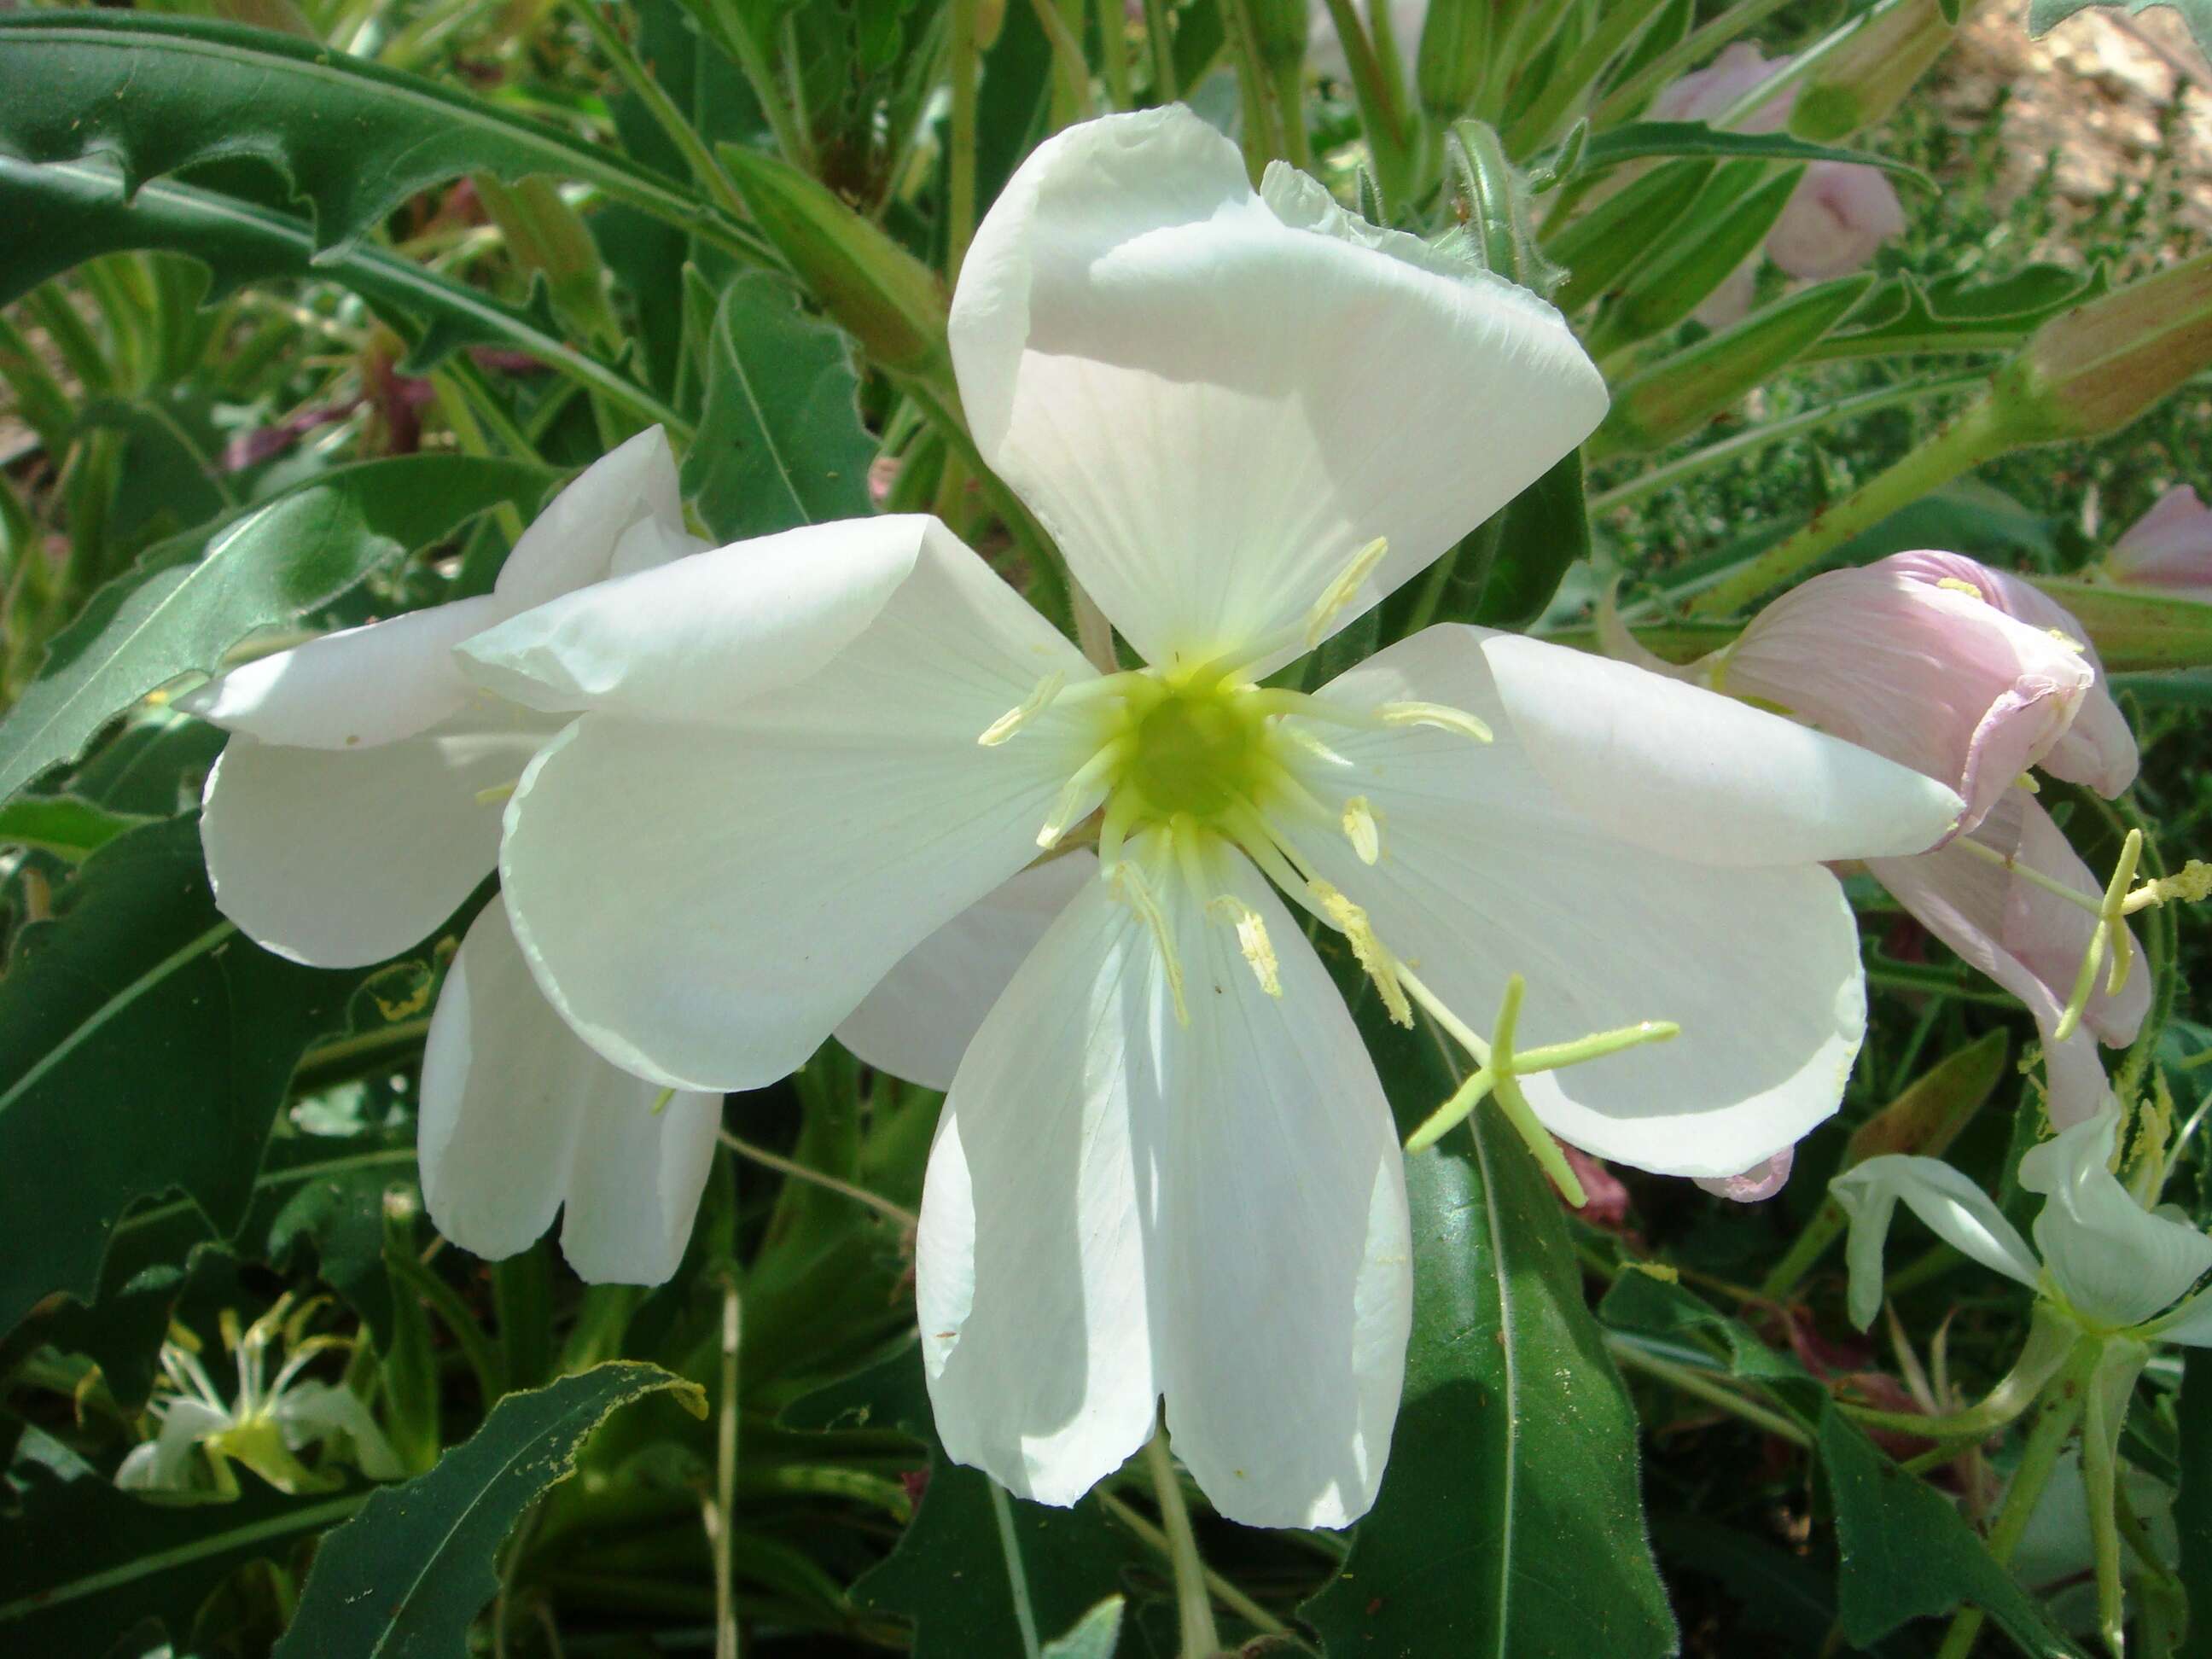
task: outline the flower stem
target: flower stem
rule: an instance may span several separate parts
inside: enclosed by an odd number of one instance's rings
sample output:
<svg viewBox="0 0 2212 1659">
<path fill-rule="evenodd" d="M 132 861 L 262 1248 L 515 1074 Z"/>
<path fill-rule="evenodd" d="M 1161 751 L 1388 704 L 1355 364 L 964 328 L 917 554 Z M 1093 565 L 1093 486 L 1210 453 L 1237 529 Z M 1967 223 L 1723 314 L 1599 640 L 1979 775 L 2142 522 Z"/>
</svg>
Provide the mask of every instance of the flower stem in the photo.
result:
<svg viewBox="0 0 2212 1659">
<path fill-rule="evenodd" d="M 1040 1659 L 1041 1645 L 1029 1586 L 1014 1527 L 1010 1497 L 994 1480 L 987 1481 L 1006 1569 L 1016 1622 L 1025 1659 Z"/>
<path fill-rule="evenodd" d="M 1817 564 L 1822 558 L 1887 517 L 1972 468 L 2007 451 L 2014 442 L 2013 431 L 1993 398 L 1984 398 L 1929 441 L 1814 517 L 1794 535 L 1739 568 L 1695 599 L 1688 608 L 1694 617 L 1733 612 Z"/>
<path fill-rule="evenodd" d="M 1290 1627 L 1218 1572 L 1208 1567 L 1202 1569 L 1206 1585 L 1216 1601 L 1267 1635 L 1292 1636 Z M 1173 1561 L 1173 1547 L 1168 1536 L 1128 1504 L 1102 1487 L 1097 1494 L 1100 1505 L 1153 1552 Z"/>
<path fill-rule="evenodd" d="M 680 151 L 697 181 L 720 207 L 742 220 L 750 216 L 734 185 L 714 156 L 713 151 L 635 55 L 618 28 L 605 15 L 596 0 L 568 0 L 568 9 L 580 21 L 626 88 L 639 98 L 651 116 Z"/>
<path fill-rule="evenodd" d="M 1146 1444 L 1144 1455 L 1156 1492 L 1173 1567 L 1183 1659 L 1212 1659 L 1222 1648 L 1212 1612 L 1204 1564 L 1199 1553 L 1192 1524 L 1170 1453 L 1166 1428 L 1163 1423 Z"/>
<path fill-rule="evenodd" d="M 980 57 L 977 25 L 980 0 L 951 0 L 949 53 L 951 85 L 949 126 L 947 235 L 947 281 L 956 283 L 975 228 L 976 216 L 977 107 Z"/>
<path fill-rule="evenodd" d="M 740 1293 L 734 1273 L 724 1284 L 721 1340 L 721 1407 L 717 1425 L 717 1493 L 710 1540 L 715 1550 L 714 1567 L 717 1607 L 715 1659 L 739 1659 L 740 1635 L 735 1617 L 732 1583 L 731 1538 L 738 1461 L 739 1352 L 742 1320 Z"/>
<path fill-rule="evenodd" d="M 1692 1368 L 1655 1356 L 1625 1340 L 1608 1334 L 1607 1349 L 1617 1363 L 1664 1382 L 1679 1391 L 1714 1405 L 1749 1424 L 1801 1448 L 1811 1449 L 1813 1437 L 1794 1420 L 1752 1401 Z"/>
<path fill-rule="evenodd" d="M 1987 1542 L 1990 1555 L 2001 1565 L 2006 1565 L 2023 1533 L 2065 1444 L 2070 1437 L 2085 1408 L 2088 1380 L 2100 1357 L 2100 1344 L 2085 1339 L 2055 1379 L 2045 1398 Z M 1966 1607 L 1956 1613 L 1936 1659 L 1968 1659 L 1985 1615 L 1979 1607 Z"/>
<path fill-rule="evenodd" d="M 848 1182 L 797 1163 L 744 1140 L 724 1129 L 717 1132 L 721 1142 L 739 1155 L 790 1177 L 815 1184 L 868 1206 L 903 1226 L 912 1228 L 918 1225 L 918 1215 L 893 1201 Z"/>
</svg>

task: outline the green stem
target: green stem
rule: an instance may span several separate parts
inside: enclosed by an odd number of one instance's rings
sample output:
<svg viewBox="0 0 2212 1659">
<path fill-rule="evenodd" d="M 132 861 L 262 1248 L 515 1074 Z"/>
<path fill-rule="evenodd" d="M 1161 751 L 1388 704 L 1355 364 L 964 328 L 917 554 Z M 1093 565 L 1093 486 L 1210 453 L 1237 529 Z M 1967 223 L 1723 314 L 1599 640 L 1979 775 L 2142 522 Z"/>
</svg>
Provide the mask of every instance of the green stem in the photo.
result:
<svg viewBox="0 0 2212 1659">
<path fill-rule="evenodd" d="M 947 281 L 956 283 L 975 228 L 976 214 L 977 99 L 980 57 L 977 27 L 980 0 L 951 0 L 949 70 L 951 82 L 948 166 Z"/>
<path fill-rule="evenodd" d="M 737 0 L 714 0 L 714 12 L 726 47 L 736 59 L 767 120 L 783 160 L 811 173 L 814 157 L 810 137 L 799 122 L 768 58 Z"/>
<path fill-rule="evenodd" d="M 389 1250 L 385 1256 L 387 1271 L 402 1280 L 403 1286 L 428 1304 L 449 1331 L 477 1379 L 483 1407 L 487 1412 L 501 1396 L 501 1376 L 496 1357 L 479 1325 L 453 1289 L 407 1250 Z"/>
<path fill-rule="evenodd" d="M 1785 1302 L 1845 1228 L 1848 1220 L 1840 1206 L 1832 1200 L 1824 1200 L 1791 1245 L 1759 1285 L 1761 1296 L 1777 1302 Z"/>
<path fill-rule="evenodd" d="M 1127 36 L 1127 21 L 1121 0 L 1097 0 L 1095 17 L 1100 40 L 1102 75 L 1110 109 L 1123 112 L 1133 107 Z"/>
<path fill-rule="evenodd" d="M 2069 1439 L 2086 1405 L 2087 1383 L 2100 1358 L 2100 1347 L 2094 1340 L 2085 1340 L 2051 1384 L 1987 1542 L 1990 1555 L 2001 1565 L 2006 1565 L 2024 1531 L 2066 1442 Z M 1936 1659 L 1968 1659 L 1985 1614 L 1978 1606 L 1960 1608 L 1948 1631 Z"/>
<path fill-rule="evenodd" d="M 1609 1334 L 1606 1346 L 1616 1362 L 1668 1383 L 1677 1390 L 1711 1404 L 1751 1425 L 1799 1447 L 1811 1449 L 1812 1437 L 1798 1424 L 1778 1412 L 1760 1405 L 1693 1369 L 1648 1353 L 1632 1344 Z"/>
<path fill-rule="evenodd" d="M 1050 129 L 1054 131 L 1085 118 L 1090 114 L 1089 74 L 1080 41 L 1060 9 L 1056 0 L 1031 0 L 1032 8 L 1049 45 L 1052 59 L 1053 88 L 1048 116 Z"/>
<path fill-rule="evenodd" d="M 1611 0 L 1596 28 L 1545 86 L 1511 130 L 1507 146 L 1516 157 L 1525 157 L 1550 139 L 1583 93 L 1614 59 L 1630 48 L 1666 5 L 1668 0 Z"/>
<path fill-rule="evenodd" d="M 740 218 L 748 216 L 744 201 L 713 151 L 635 55 L 618 28 L 606 18 L 596 0 L 565 0 L 568 9 L 581 21 L 623 84 L 640 99 L 653 119 L 684 156 L 696 181 L 720 207 Z"/>
<path fill-rule="evenodd" d="M 1288 142 L 1279 86 L 1263 54 L 1250 0 L 1221 0 L 1221 15 L 1237 65 L 1248 130 L 1246 156 L 1248 170 L 1256 184 L 1268 159 L 1288 158 Z"/>
<path fill-rule="evenodd" d="M 1166 1430 L 1164 1424 L 1146 1443 L 1144 1454 L 1161 1510 L 1163 1529 L 1169 1543 L 1176 1595 L 1182 1659 L 1212 1659 L 1222 1650 L 1210 1602 L 1204 1564 L 1198 1550 L 1193 1527 L 1170 1453 Z"/>
<path fill-rule="evenodd" d="M 1224 1577 L 1209 1567 L 1203 1569 L 1205 1583 L 1216 1601 L 1267 1635 L 1289 1637 L 1294 1634 L 1289 1627 Z M 1173 1547 L 1169 1537 L 1133 1507 L 1102 1487 L 1096 1493 L 1102 1507 L 1137 1537 L 1146 1547 L 1173 1564 Z"/>
<path fill-rule="evenodd" d="M 835 1176 L 811 1168 L 753 1145 L 724 1130 L 717 1132 L 721 1141 L 739 1155 L 792 1178 L 813 1184 L 865 1205 L 908 1229 L 918 1226 L 918 1215 L 893 1201 Z"/>
<path fill-rule="evenodd" d="M 1166 0 L 1146 0 L 1147 48 L 1151 58 L 1152 79 L 1152 95 L 1156 103 L 1173 102 L 1179 97 L 1178 84 L 1174 65 L 1173 32 L 1169 20 Z"/>
<path fill-rule="evenodd" d="M 715 1552 L 714 1571 L 717 1605 L 715 1659 L 739 1659 L 740 1637 L 732 1602 L 731 1547 L 738 1467 L 741 1304 L 737 1279 L 732 1275 L 724 1284 L 721 1338 L 720 1409 L 717 1424 L 717 1468 L 714 1524 L 709 1533 Z"/>
<path fill-rule="evenodd" d="M 1609 510 L 1624 507 L 1777 443 L 1864 414 L 1968 390 L 1985 383 L 1985 374 L 1972 373 L 1877 388 L 1834 401 L 1771 423 L 1752 428 L 1648 471 L 1591 498 L 1588 506 L 1593 517 Z"/>
<path fill-rule="evenodd" d="M 1040 1659 L 1042 1650 L 1030 1589 L 1016 1533 L 1009 1496 L 995 1480 L 987 1480 L 1000 1540 L 1008 1573 L 1009 1588 L 1024 1659 Z"/>
<path fill-rule="evenodd" d="M 1816 565 L 1822 558 L 1887 517 L 1976 466 L 2006 452 L 2015 438 L 1994 398 L 1984 398 L 1930 440 L 1831 507 L 1815 514 L 1805 526 L 1775 547 L 1735 569 L 1691 602 L 1691 615 L 1711 615 L 1735 611 Z"/>
</svg>

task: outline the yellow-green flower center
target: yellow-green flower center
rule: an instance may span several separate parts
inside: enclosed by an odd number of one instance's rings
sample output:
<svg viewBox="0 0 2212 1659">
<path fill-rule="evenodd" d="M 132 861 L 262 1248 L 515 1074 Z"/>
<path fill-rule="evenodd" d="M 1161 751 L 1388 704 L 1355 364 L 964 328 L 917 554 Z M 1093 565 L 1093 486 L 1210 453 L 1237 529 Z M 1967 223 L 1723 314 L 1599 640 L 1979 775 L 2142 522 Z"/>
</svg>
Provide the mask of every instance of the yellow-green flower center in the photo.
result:
<svg viewBox="0 0 2212 1659">
<path fill-rule="evenodd" d="M 1251 804 L 1263 793 L 1269 766 L 1267 723 L 1249 688 L 1214 688 L 1167 690 L 1152 708 L 1140 712 L 1125 706 L 1131 745 L 1115 789 L 1135 792 L 1138 817 L 1167 821 L 1182 814 L 1202 823 L 1213 820 L 1241 802 Z"/>
</svg>

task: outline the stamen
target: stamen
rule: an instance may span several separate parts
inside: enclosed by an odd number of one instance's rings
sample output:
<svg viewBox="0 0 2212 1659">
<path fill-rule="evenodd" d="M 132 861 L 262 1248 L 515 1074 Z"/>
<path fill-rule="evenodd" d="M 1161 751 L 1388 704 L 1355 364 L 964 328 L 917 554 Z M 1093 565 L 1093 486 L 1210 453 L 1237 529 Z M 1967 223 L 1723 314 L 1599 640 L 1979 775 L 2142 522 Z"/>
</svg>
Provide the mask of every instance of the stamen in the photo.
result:
<svg viewBox="0 0 2212 1659">
<path fill-rule="evenodd" d="M 1054 702 L 1066 687 L 1066 673 L 1056 670 L 1042 678 L 1027 698 L 992 723 L 976 739 L 980 746 L 994 747 L 1004 744 Z"/>
<path fill-rule="evenodd" d="M 1359 964 L 1374 983 L 1393 1022 L 1408 1029 L 1413 1024 L 1411 1007 L 1400 979 L 1400 966 L 1378 938 L 1365 911 L 1326 880 L 1316 878 L 1309 882 L 1309 890 L 1322 907 L 1325 917 L 1346 936 Z"/>
<path fill-rule="evenodd" d="M 1273 729 L 1274 735 L 1296 745 L 1327 765 L 1341 769 L 1349 769 L 1355 763 L 1324 743 L 1312 732 L 1296 724 L 1279 724 Z"/>
<path fill-rule="evenodd" d="M 1962 592 L 1987 603 L 1987 596 L 1977 585 L 1959 577 L 1945 577 L 1938 580 L 1936 585 L 1938 588 Z"/>
<path fill-rule="evenodd" d="M 1187 1028 L 1190 1022 L 1184 992 L 1182 970 L 1176 945 L 1163 913 L 1147 880 L 1133 860 L 1123 860 L 1116 863 L 1112 876 L 1115 895 L 1131 906 L 1151 932 L 1163 963 L 1178 1024 Z"/>
<path fill-rule="evenodd" d="M 1223 894 L 1209 901 L 1206 913 L 1232 925 L 1240 949 L 1264 993 L 1273 999 L 1282 997 L 1279 963 L 1261 915 L 1234 895 Z"/>
<path fill-rule="evenodd" d="M 2130 830 L 2099 908 L 2099 919 L 2085 951 L 2067 1004 L 2051 1035 L 2051 1042 L 2063 1042 L 2073 1036 L 2094 993 L 2097 975 L 2109 948 L 2112 957 L 2106 994 L 2115 994 L 2124 986 L 2132 956 L 2131 942 L 2124 921 L 2126 902 L 2142 849 L 2143 837 L 2141 830 Z"/>
<path fill-rule="evenodd" d="M 1118 738 L 1103 745 L 1067 780 L 1036 837 L 1036 846 L 1048 851 L 1054 848 L 1083 811 L 1084 803 L 1106 775 L 1127 757 L 1133 745 L 1131 739 Z"/>
<path fill-rule="evenodd" d="M 1425 726 L 1455 732 L 1484 744 L 1493 742 L 1494 735 L 1488 725 L 1469 713 L 1445 705 L 1423 702 L 1394 702 L 1379 705 L 1375 712 L 1385 726 Z"/>
<path fill-rule="evenodd" d="M 650 1115 L 655 1117 L 660 1116 L 672 1100 L 676 1090 L 672 1086 L 665 1086 L 659 1092 L 650 1110 Z"/>
<path fill-rule="evenodd" d="M 1326 586 L 1308 613 L 1303 636 L 1304 644 L 1309 650 L 1319 645 L 1336 616 L 1350 604 L 1360 586 L 1388 554 L 1388 538 L 1378 537 L 1359 550 L 1340 574 Z"/>
<path fill-rule="evenodd" d="M 1110 874 L 1121 860 L 1123 845 L 1128 830 L 1140 814 L 1143 805 L 1140 798 L 1129 789 L 1116 792 L 1109 799 L 1103 817 L 1097 844 L 1097 856 L 1103 873 Z"/>
<path fill-rule="evenodd" d="M 1345 802 L 1341 817 L 1341 830 L 1363 863 L 1371 866 L 1377 863 L 1381 852 L 1381 826 L 1378 816 L 1367 798 L 1364 796 L 1352 796 Z"/>
<path fill-rule="evenodd" d="M 500 802 L 512 796 L 519 786 L 520 778 L 514 781 L 488 787 L 475 793 L 473 799 L 477 805 L 489 805 Z"/>
</svg>

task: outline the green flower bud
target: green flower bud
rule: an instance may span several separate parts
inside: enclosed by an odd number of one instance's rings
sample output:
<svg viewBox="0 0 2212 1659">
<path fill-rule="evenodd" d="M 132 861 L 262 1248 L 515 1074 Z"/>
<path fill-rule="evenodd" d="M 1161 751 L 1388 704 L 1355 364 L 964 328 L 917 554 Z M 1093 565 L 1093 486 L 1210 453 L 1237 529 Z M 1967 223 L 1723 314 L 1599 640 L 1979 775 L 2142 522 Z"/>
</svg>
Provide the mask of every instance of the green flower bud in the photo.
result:
<svg viewBox="0 0 2212 1659">
<path fill-rule="evenodd" d="M 2024 443 L 2100 435 L 2129 424 L 2212 362 L 2212 253 L 2200 256 L 2075 307 L 2038 328 L 2021 354 L 1999 373 L 1990 395 L 1995 411 L 2012 442 Z"/>
<path fill-rule="evenodd" d="M 1956 25 L 1946 18 L 1941 0 L 1902 0 L 1902 3 L 1874 19 L 1822 60 L 1807 81 L 1794 106 L 1789 131 L 1811 142 L 1832 143 L 1881 121 L 1893 111 L 1954 36 Z M 1971 0 L 1953 8 L 1961 17 Z"/>
</svg>

